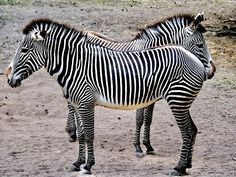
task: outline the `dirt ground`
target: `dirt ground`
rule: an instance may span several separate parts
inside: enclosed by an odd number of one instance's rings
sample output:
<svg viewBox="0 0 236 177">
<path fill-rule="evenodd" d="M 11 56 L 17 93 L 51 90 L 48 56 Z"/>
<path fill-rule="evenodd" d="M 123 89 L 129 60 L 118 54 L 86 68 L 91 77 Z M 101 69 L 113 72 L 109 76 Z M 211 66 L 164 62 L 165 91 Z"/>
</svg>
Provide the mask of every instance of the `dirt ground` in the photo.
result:
<svg viewBox="0 0 236 177">
<path fill-rule="evenodd" d="M 205 35 L 211 54 L 217 65 L 217 73 L 213 79 L 206 82 L 191 109 L 191 115 L 199 130 L 196 142 L 193 160 L 193 168 L 187 171 L 189 177 L 236 177 L 236 171 L 236 45 L 236 37 L 232 36 L 217 37 L 216 32 L 228 26 L 223 23 L 236 18 L 236 1 L 232 0 L 190 1 L 167 1 L 163 0 L 155 1 L 109 1 L 103 0 L 88 2 L 66 1 L 26 1 L 14 5 L 0 6 L 0 74 L 8 65 L 21 38 L 21 28 L 31 19 L 37 17 L 47 17 L 71 24 L 77 27 L 102 33 L 118 40 L 130 40 L 135 32 L 146 24 L 164 17 L 185 12 L 196 14 L 204 10 L 207 19 L 204 23 L 209 30 Z M 68 168 L 76 161 L 78 154 L 78 143 L 70 143 L 64 130 L 66 122 L 67 108 L 60 86 L 42 69 L 23 82 L 21 87 L 15 89 L 9 88 L 5 75 L 0 75 L 0 177 L 70 177 L 81 176 L 81 174 L 68 172 Z M 151 132 L 151 141 L 157 155 L 146 155 L 141 159 L 137 159 L 134 154 L 133 139 L 135 127 L 135 111 L 120 111 L 96 107 L 95 122 L 95 147 L 96 165 L 92 168 L 93 176 L 104 177 L 158 177 L 163 176 L 175 166 L 179 159 L 181 144 L 181 135 L 176 123 L 165 101 L 160 101 L 156 103 Z"/>
</svg>

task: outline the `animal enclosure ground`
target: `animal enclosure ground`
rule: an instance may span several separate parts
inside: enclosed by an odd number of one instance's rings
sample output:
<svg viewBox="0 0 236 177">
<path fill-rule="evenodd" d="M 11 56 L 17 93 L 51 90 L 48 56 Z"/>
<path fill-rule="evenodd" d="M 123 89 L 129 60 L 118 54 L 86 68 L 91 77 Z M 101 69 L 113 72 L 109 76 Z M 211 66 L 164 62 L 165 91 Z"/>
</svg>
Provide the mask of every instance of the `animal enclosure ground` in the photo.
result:
<svg viewBox="0 0 236 177">
<path fill-rule="evenodd" d="M 29 20 L 35 17 L 49 17 L 72 25 L 81 29 L 99 32 L 117 40 L 130 40 L 139 28 L 152 21 L 183 12 L 196 14 L 204 10 L 207 19 L 203 24 L 210 30 L 205 35 L 211 54 L 217 65 L 217 73 L 213 79 L 206 82 L 190 111 L 193 119 L 198 128 L 198 132 L 193 159 L 193 168 L 187 171 L 190 177 L 220 177 L 224 176 L 231 177 L 236 176 L 236 65 L 236 41 L 235 36 L 216 37 L 217 32 L 228 27 L 228 20 L 235 22 L 236 2 L 228 0 L 194 1 L 167 1 L 163 0 L 153 1 L 149 0 L 143 1 L 118 1 L 94 0 L 90 2 L 80 1 L 36 1 L 10 2 L 15 5 L 0 5 L 0 74 L 14 57 L 14 52 L 21 39 L 21 29 Z M 5 76 L 0 75 L 0 177 L 7 177 L 59 177 L 68 177 L 81 176 L 77 173 L 71 173 L 67 170 L 78 157 L 78 143 L 70 143 L 64 130 L 66 122 L 67 110 L 66 102 L 63 97 L 61 89 L 55 81 L 44 70 L 40 70 L 22 83 L 21 87 L 14 89 L 9 87 Z M 97 107 L 95 113 L 95 148 L 96 164 L 92 169 L 94 176 L 103 177 L 142 177 L 163 176 L 175 166 L 179 158 L 181 145 L 181 134 L 167 105 L 164 101 L 156 103 L 151 131 L 151 141 L 157 155 L 145 156 L 141 159 L 137 159 L 134 154 L 133 140 L 135 127 L 135 111 L 119 111 Z M 6 4 L 10 1 L 0 1 Z"/>
</svg>

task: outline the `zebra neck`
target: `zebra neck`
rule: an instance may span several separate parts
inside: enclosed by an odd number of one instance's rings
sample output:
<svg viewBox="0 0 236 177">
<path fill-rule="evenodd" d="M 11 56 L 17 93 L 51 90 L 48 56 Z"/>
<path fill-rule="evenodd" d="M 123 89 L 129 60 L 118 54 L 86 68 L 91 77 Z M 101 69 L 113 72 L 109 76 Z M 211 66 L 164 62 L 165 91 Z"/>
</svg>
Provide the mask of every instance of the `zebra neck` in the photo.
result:
<svg viewBox="0 0 236 177">
<path fill-rule="evenodd" d="M 97 35 L 91 34 L 88 31 L 86 41 L 92 44 L 99 45 L 110 49 L 128 51 L 141 50 L 147 48 L 151 48 L 159 46 L 174 44 L 177 45 L 182 45 L 183 41 L 183 34 L 180 32 L 176 31 L 176 33 L 170 33 L 166 31 L 155 29 L 150 29 L 148 28 L 143 31 L 138 38 L 134 38 L 133 40 L 124 42 L 120 42 Z"/>
<path fill-rule="evenodd" d="M 65 87 L 66 84 L 67 86 L 68 78 L 70 78 L 72 73 L 76 73 L 76 70 L 83 68 L 82 66 L 81 68 L 82 53 L 81 49 L 83 48 L 82 46 L 84 43 L 86 36 L 81 32 L 70 31 L 66 33 L 64 33 L 58 38 L 53 38 L 53 35 L 52 37 L 49 41 L 47 47 L 48 51 L 46 65 L 45 67 L 48 73 L 56 80 L 57 80 L 60 85 L 60 86 Z"/>
</svg>

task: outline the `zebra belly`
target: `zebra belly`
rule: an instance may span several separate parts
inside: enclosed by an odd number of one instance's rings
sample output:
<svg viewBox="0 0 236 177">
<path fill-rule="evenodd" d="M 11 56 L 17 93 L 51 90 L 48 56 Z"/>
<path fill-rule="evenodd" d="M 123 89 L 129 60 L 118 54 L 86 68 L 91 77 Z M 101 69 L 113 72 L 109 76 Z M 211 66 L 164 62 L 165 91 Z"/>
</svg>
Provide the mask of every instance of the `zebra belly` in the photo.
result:
<svg viewBox="0 0 236 177">
<path fill-rule="evenodd" d="M 129 105 L 125 105 L 114 103 L 111 102 L 107 100 L 102 96 L 101 95 L 96 97 L 96 105 L 105 107 L 113 109 L 126 110 L 133 110 L 143 108 L 148 106 L 152 104 L 161 99 L 162 98 L 156 98 L 151 100 L 147 102 L 137 104 Z"/>
</svg>

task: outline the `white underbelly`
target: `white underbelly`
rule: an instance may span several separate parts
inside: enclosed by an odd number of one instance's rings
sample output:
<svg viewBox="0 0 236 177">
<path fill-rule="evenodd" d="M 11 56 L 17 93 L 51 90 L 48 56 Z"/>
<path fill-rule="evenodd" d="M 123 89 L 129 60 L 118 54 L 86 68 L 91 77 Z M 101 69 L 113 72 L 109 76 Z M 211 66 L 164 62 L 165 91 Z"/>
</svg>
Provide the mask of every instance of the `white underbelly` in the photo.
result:
<svg viewBox="0 0 236 177">
<path fill-rule="evenodd" d="M 160 100 L 160 98 L 156 98 L 147 102 L 139 104 L 133 105 L 126 105 L 118 104 L 107 101 L 104 97 L 100 96 L 98 96 L 96 100 L 96 105 L 105 107 L 113 109 L 126 110 L 134 110 L 146 107 L 159 100 Z"/>
</svg>

